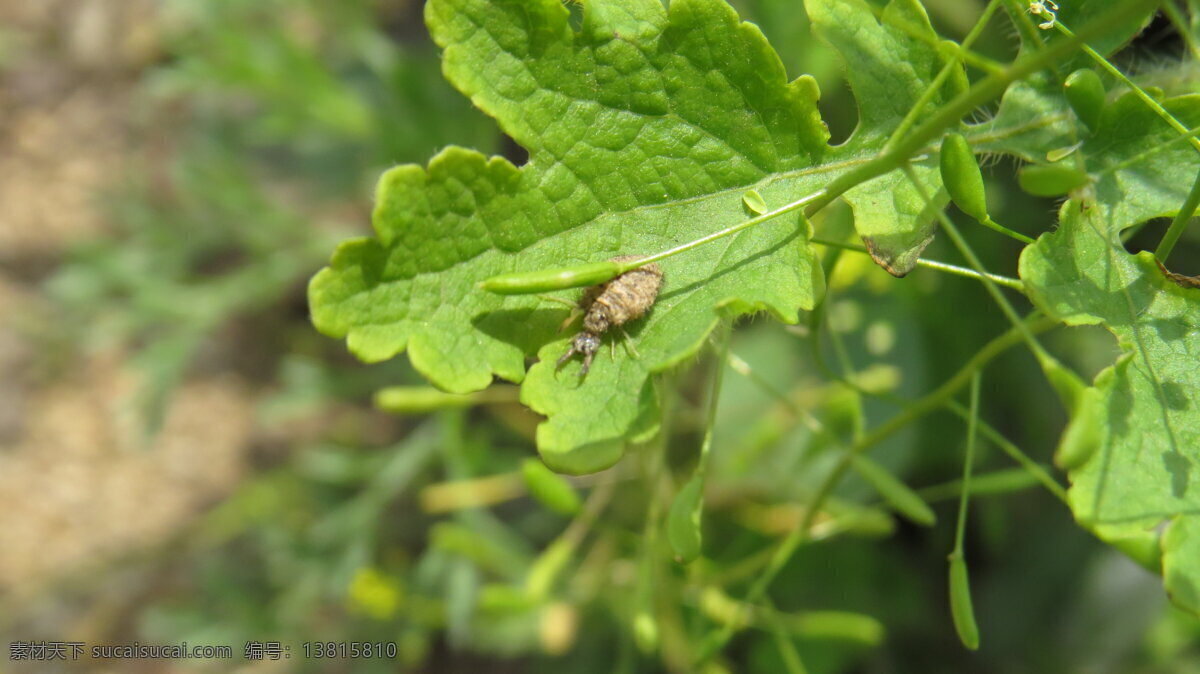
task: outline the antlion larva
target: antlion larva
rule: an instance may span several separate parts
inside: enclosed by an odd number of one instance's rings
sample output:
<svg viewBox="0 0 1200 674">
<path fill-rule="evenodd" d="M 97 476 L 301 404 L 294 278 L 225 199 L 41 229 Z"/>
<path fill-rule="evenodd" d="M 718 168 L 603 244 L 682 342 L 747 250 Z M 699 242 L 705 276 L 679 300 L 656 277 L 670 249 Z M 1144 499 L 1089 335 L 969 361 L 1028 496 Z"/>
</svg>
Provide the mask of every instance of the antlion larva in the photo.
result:
<svg viewBox="0 0 1200 674">
<path fill-rule="evenodd" d="M 580 377 L 586 374 L 601 343 L 601 335 L 613 327 L 618 327 L 643 316 L 651 309 L 662 286 L 663 272 L 657 264 L 652 263 L 626 272 L 604 283 L 588 287 L 581 298 L 578 307 L 584 314 L 582 330 L 574 339 L 568 351 L 558 360 L 557 365 L 561 366 L 576 353 L 584 354 Z M 637 260 L 639 256 L 622 256 L 611 259 L 618 263 Z"/>
</svg>

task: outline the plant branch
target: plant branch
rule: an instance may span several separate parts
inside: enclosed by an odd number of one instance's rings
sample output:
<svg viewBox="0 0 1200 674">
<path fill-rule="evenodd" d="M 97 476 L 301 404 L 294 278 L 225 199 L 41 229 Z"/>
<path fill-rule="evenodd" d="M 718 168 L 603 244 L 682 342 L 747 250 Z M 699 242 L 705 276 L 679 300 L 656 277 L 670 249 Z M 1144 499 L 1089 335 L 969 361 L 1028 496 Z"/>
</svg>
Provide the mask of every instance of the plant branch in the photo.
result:
<svg viewBox="0 0 1200 674">
<path fill-rule="evenodd" d="M 987 343 L 953 376 L 937 388 L 854 443 L 820 484 L 800 524 L 779 545 L 747 594 L 745 601 L 747 605 L 755 605 L 765 593 L 771 582 L 802 543 L 807 540 L 817 515 L 836 486 L 849 469 L 854 457 L 866 452 L 895 433 L 943 405 L 977 373 L 995 357 L 1023 340 L 1022 332 L 1014 327 Z M 697 665 L 705 662 L 724 647 L 744 621 L 731 621 L 702 648 Z M 1049 318 L 1038 318 L 1034 324 L 1053 323 Z"/>
<path fill-rule="evenodd" d="M 993 282 L 1024 293 L 1025 289 L 1023 282 L 1017 279 L 989 273 L 982 274 L 974 270 L 942 262 L 923 259 L 918 259 L 916 265 L 968 278 L 980 279 L 987 277 Z M 867 254 L 867 249 L 862 246 L 837 242 L 814 237 L 810 242 L 814 244 Z"/>
</svg>

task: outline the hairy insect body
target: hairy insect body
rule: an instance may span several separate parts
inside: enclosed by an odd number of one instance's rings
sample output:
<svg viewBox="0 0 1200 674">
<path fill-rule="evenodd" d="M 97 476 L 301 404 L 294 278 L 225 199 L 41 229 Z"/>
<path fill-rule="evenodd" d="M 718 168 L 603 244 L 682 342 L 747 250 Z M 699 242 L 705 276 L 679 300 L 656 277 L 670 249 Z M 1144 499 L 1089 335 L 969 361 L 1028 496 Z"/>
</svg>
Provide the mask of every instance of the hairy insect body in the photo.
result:
<svg viewBox="0 0 1200 674">
<path fill-rule="evenodd" d="M 558 361 L 559 367 L 577 353 L 583 354 L 583 363 L 580 373 L 581 377 L 586 374 L 601 343 L 601 335 L 613 327 L 618 327 L 643 316 L 651 309 L 661 288 L 663 274 L 658 265 L 654 263 L 628 271 L 605 283 L 589 287 L 580 300 L 579 309 L 584 312 L 583 329 L 575 338 L 570 348 Z M 634 256 L 613 258 L 617 263 L 638 259 Z"/>
</svg>

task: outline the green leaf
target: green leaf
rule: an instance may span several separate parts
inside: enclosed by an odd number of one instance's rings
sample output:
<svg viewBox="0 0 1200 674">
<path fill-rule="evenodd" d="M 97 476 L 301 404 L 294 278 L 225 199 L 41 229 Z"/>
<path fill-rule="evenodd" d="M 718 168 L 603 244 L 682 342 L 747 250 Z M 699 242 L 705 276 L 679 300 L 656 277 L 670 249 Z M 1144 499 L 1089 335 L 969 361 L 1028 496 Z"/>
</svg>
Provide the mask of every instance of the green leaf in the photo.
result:
<svg viewBox="0 0 1200 674">
<path fill-rule="evenodd" d="M 596 0 L 585 5 L 580 33 L 572 30 L 567 9 L 554 0 L 430 0 L 425 20 L 443 52 L 444 75 L 530 153 L 524 167 L 452 146 L 433 158 L 428 167 L 401 166 L 386 172 L 379 184 L 373 222 L 376 236 L 344 242 L 309 287 L 314 324 L 327 335 L 346 338 L 349 349 L 365 361 L 382 361 L 407 350 L 414 367 L 444 391 L 463 393 L 485 388 L 496 376 L 523 384 L 521 401 L 549 418 L 538 429 L 538 447 L 549 467 L 568 473 L 596 472 L 618 460 L 627 441 L 649 436 L 657 427 L 657 396 L 650 376 L 695 356 L 721 314 L 764 312 L 791 323 L 823 293 L 823 276 L 807 240 L 807 222 L 784 216 L 660 262 L 665 285 L 649 315 L 626 326 L 630 341 L 613 329 L 587 377 L 578 377 L 578 360 L 554 367 L 573 335 L 556 331 L 570 310 L 533 296 L 498 296 L 477 287 L 494 276 L 599 262 L 620 255 L 645 255 L 679 245 L 746 219 L 742 197 L 752 188 L 769 204 L 786 204 L 814 191 L 875 153 L 942 63 L 933 45 L 908 33 L 935 35 L 916 0 L 893 0 L 878 20 L 863 0 L 811 0 L 807 5 L 816 32 L 842 52 L 864 111 L 852 139 L 833 149 L 817 109 L 818 90 L 809 76 L 788 82 L 783 66 L 757 27 L 745 23 L 721 0 L 675 0 L 666 10 L 658 0 Z M 932 212 L 899 174 L 884 176 L 845 195 L 877 260 L 898 276 L 907 273 L 932 235 Z M 931 193 L 941 191 L 935 164 L 928 158 L 916 164 Z M 526 357 L 540 359 L 526 374 Z M 579 291 L 560 295 L 574 302 Z"/>
<path fill-rule="evenodd" d="M 1112 30 L 1089 41 L 1089 45 L 1103 56 L 1116 52 L 1146 27 L 1155 13 L 1155 8 L 1152 4 L 1132 20 L 1121 24 Z M 1100 16 L 1114 5 L 1113 0 L 1072 0 L 1065 2 L 1058 2 L 1057 19 L 1071 29 L 1075 30 Z M 1078 53 L 1066 64 L 1060 65 L 1059 70 L 1064 75 L 1078 68 L 1094 65 L 1087 55 Z M 1064 35 L 1059 34 L 1056 30 L 1039 31 L 1041 38 L 1048 43 L 1065 39 Z"/>
<path fill-rule="evenodd" d="M 1200 291 L 1180 287 L 1162 274 L 1151 253 L 1127 254 L 1119 238 L 1121 230 L 1151 217 L 1170 215 L 1180 204 L 1200 165 L 1200 156 L 1155 116 L 1126 96 L 1105 109 L 1098 133 L 1082 147 L 1094 178 L 1094 201 L 1068 201 L 1060 211 L 1061 223 L 1055 233 L 1044 235 L 1021 255 L 1020 272 L 1036 305 L 1070 325 L 1102 324 L 1116 336 L 1123 352 L 1116 363 L 1095 378 L 1095 412 L 1075 415 L 1064 437 L 1063 444 L 1085 434 L 1096 449 L 1086 453 L 1072 447 L 1070 505 L 1077 519 L 1100 536 L 1154 569 L 1160 564 L 1176 602 L 1195 613 L 1200 611 L 1194 587 L 1200 586 L 1200 556 L 1189 554 L 1200 513 L 1200 374 L 1195 365 L 1200 354 Z M 1165 105 L 1189 127 L 1200 121 L 1200 97 L 1169 100 Z"/>
</svg>

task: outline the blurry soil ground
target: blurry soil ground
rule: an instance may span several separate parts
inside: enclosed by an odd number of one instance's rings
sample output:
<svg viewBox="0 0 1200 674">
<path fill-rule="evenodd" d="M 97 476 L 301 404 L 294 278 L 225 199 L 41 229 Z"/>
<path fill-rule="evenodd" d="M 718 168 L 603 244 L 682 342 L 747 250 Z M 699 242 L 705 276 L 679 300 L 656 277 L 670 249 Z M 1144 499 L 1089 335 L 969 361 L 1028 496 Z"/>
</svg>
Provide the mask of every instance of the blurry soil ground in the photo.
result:
<svg viewBox="0 0 1200 674">
<path fill-rule="evenodd" d="M 69 349 L 48 355 L 47 326 L 83 337 L 89 325 L 70 325 L 71 315 L 58 315 L 40 288 L 69 246 L 106 232 L 105 212 L 98 196 L 122 175 L 127 159 L 138 152 L 129 121 L 137 116 L 135 90 L 139 75 L 158 55 L 154 2 L 147 0 L 0 0 L 0 317 L 0 462 L 0 557 L 0 604 L 27 607 L 58 578 L 86 573 L 163 541 L 234 486 L 244 472 L 252 434 L 253 393 L 236 375 L 219 373 L 185 382 L 173 395 L 162 431 L 148 442 L 131 409 L 138 378 L 118 345 L 99 351 Z M 7 612 L 17 628 L 37 622 L 35 613 Z"/>
</svg>

